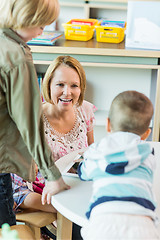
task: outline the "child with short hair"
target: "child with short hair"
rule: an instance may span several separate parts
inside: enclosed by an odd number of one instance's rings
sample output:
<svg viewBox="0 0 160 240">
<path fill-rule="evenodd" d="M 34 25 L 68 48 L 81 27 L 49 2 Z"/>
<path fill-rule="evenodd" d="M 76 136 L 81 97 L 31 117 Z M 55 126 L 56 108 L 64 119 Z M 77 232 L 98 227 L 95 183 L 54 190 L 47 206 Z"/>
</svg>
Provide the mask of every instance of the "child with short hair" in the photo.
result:
<svg viewBox="0 0 160 240">
<path fill-rule="evenodd" d="M 99 239 L 103 240 L 110 239 L 159 239 L 156 227 L 154 221 L 156 218 L 154 210 L 156 206 L 152 190 L 153 175 L 155 167 L 154 151 L 148 143 L 144 141 L 149 135 L 151 131 L 149 126 L 153 113 L 153 106 L 150 100 L 143 94 L 136 91 L 125 91 L 115 97 L 111 105 L 107 122 L 107 132 L 111 132 L 99 142 L 92 144 L 84 154 L 84 161 L 79 164 L 79 175 L 82 180 L 93 180 L 93 193 L 90 202 L 89 208 L 86 214 L 89 219 L 88 225 L 84 226 L 81 233 L 84 240 Z"/>
<path fill-rule="evenodd" d="M 36 72 L 32 59 L 31 51 L 26 42 L 39 35 L 43 32 L 43 28 L 47 25 L 51 24 L 58 16 L 59 12 L 59 5 L 58 0 L 1 0 L 0 3 L 0 87 L 0 174 L 0 226 L 5 222 L 11 225 L 16 224 L 15 216 L 12 210 L 13 206 L 12 187 L 10 173 L 15 173 L 28 181 L 34 181 L 35 177 L 34 166 L 34 159 L 43 175 L 47 181 L 42 194 L 42 204 L 51 203 L 51 195 L 65 189 L 70 188 L 64 182 L 59 171 L 55 165 L 54 160 L 45 139 L 43 122 L 41 118 L 41 101 Z"/>
</svg>

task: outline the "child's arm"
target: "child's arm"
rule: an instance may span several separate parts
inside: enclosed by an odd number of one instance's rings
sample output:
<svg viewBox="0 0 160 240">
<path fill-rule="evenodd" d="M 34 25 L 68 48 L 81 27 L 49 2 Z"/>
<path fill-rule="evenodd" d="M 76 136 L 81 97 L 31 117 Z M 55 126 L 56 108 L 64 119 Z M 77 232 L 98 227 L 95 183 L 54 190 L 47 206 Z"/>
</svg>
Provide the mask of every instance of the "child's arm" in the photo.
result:
<svg viewBox="0 0 160 240">
<path fill-rule="evenodd" d="M 78 173 L 80 179 L 86 181 L 93 180 L 93 177 L 95 176 L 93 176 L 91 171 L 89 170 L 92 169 L 92 161 L 91 161 L 88 159 L 84 159 L 84 161 L 80 162 L 79 166 L 78 167 L 77 173 Z"/>
<path fill-rule="evenodd" d="M 74 160 L 71 165 L 73 166 L 66 172 L 70 173 L 77 174 L 78 167 L 80 162 L 84 159 L 83 158 L 82 154 L 78 154 L 74 159 Z"/>
<path fill-rule="evenodd" d="M 97 159 L 93 157 L 97 155 L 96 150 L 96 145 L 94 142 L 83 155 L 83 161 L 81 161 L 78 167 L 78 174 L 81 180 L 93 180 L 93 179 L 98 172 L 99 172 L 99 168 L 97 164 L 97 161 L 98 157 Z"/>
<path fill-rule="evenodd" d="M 14 201 L 13 207 L 13 211 L 15 211 L 17 206 L 16 202 Z"/>
</svg>

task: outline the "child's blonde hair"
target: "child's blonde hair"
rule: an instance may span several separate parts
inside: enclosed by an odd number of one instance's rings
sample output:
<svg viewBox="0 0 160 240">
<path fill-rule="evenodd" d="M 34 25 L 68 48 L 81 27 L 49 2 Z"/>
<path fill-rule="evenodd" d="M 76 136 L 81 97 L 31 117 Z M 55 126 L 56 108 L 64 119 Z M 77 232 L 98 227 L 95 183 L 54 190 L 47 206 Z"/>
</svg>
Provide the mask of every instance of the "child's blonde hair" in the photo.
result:
<svg viewBox="0 0 160 240">
<path fill-rule="evenodd" d="M 86 86 L 86 77 L 85 72 L 82 66 L 79 61 L 74 58 L 70 56 L 59 56 L 51 63 L 46 72 L 45 76 L 43 80 L 43 95 L 45 100 L 50 103 L 53 104 L 52 100 L 51 99 L 50 88 L 51 80 L 53 79 L 54 75 L 54 73 L 59 66 L 64 65 L 69 67 L 75 70 L 79 76 L 80 80 L 80 87 L 81 91 L 80 96 L 78 100 L 78 105 L 80 106 L 82 103 L 84 99 L 84 95 Z"/>
<path fill-rule="evenodd" d="M 40 26 L 45 26 L 50 24 L 54 21 L 55 21 L 58 16 L 59 12 L 59 5 L 58 0 L 1 0 L 0 3 L 0 28 L 5 28 L 20 29 L 33 27 Z"/>
<path fill-rule="evenodd" d="M 125 91 L 116 96 L 112 102 L 109 113 L 109 117 L 111 128 L 113 132 L 118 131 L 131 132 L 140 135 L 140 136 L 146 132 L 149 127 L 150 122 L 153 114 L 153 105 L 148 97 L 141 93 L 136 91 Z"/>
</svg>

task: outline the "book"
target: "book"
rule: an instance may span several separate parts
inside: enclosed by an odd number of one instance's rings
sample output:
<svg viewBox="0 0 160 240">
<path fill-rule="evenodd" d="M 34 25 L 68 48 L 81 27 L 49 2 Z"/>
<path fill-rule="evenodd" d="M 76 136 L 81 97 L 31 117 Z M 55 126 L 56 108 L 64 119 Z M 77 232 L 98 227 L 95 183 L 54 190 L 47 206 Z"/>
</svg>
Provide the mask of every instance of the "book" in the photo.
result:
<svg viewBox="0 0 160 240">
<path fill-rule="evenodd" d="M 101 26 L 112 27 L 118 28 L 116 27 L 120 28 L 124 28 L 125 26 L 125 21 L 109 21 L 105 20 L 101 22 Z"/>
<path fill-rule="evenodd" d="M 70 153 L 71 154 L 68 154 L 62 157 L 55 162 L 56 165 L 60 171 L 62 175 L 65 175 L 69 173 L 67 173 L 70 169 L 76 162 L 76 160 L 80 159 L 80 161 L 83 153 L 87 148 L 82 148 L 84 149 L 79 149 Z M 70 173 L 71 175 L 75 173 Z"/>
<path fill-rule="evenodd" d="M 51 46 L 55 44 L 56 40 L 62 36 L 64 34 L 61 32 L 45 31 L 42 33 L 43 34 L 35 38 L 31 38 L 33 39 L 29 41 L 26 43 L 29 45 L 51 45 Z"/>
<path fill-rule="evenodd" d="M 71 20 L 71 24 L 83 25 L 87 25 L 91 26 L 95 23 L 94 22 L 83 20 L 85 21 L 81 20 Z"/>
</svg>

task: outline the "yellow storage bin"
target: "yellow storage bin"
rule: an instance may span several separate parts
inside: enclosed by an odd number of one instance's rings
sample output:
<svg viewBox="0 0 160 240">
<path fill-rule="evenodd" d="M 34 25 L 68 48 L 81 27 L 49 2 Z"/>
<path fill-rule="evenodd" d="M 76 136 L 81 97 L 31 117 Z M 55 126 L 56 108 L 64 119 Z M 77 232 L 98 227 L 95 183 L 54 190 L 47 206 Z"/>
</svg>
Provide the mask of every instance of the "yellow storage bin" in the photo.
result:
<svg viewBox="0 0 160 240">
<path fill-rule="evenodd" d="M 96 40 L 99 42 L 115 43 L 119 43 L 123 41 L 124 39 L 126 26 L 126 22 L 122 21 L 103 21 L 101 22 L 95 26 L 96 30 Z"/>
<path fill-rule="evenodd" d="M 66 23 L 62 24 L 64 28 L 64 30 L 65 38 L 69 40 L 83 41 L 87 41 L 93 38 L 95 26 L 96 25 L 98 24 L 98 20 L 96 19 L 73 19 Z"/>
</svg>

